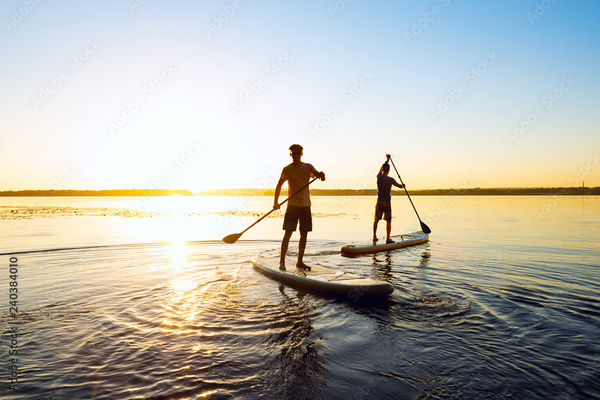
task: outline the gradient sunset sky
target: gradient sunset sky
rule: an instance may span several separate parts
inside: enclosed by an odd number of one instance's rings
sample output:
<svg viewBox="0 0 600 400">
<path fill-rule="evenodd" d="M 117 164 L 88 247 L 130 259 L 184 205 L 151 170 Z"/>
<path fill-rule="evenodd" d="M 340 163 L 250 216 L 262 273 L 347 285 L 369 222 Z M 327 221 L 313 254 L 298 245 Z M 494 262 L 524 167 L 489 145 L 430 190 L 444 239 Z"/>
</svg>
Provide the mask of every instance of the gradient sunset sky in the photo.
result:
<svg viewBox="0 0 600 400">
<path fill-rule="evenodd" d="M 450 1 L 368 1 L 364 0 L 292 1 L 241 0 L 207 1 L 125 0 L 69 1 L 5 0 L 0 3 L 2 61 L 0 65 L 0 190 L 160 188 L 200 190 L 227 188 L 274 188 L 282 167 L 291 162 L 287 148 L 295 142 L 304 145 L 304 160 L 327 174 L 327 181 L 315 183 L 318 188 L 373 188 L 375 174 L 389 152 L 408 189 L 476 187 L 573 186 L 600 186 L 600 2 L 555 0 Z"/>
</svg>

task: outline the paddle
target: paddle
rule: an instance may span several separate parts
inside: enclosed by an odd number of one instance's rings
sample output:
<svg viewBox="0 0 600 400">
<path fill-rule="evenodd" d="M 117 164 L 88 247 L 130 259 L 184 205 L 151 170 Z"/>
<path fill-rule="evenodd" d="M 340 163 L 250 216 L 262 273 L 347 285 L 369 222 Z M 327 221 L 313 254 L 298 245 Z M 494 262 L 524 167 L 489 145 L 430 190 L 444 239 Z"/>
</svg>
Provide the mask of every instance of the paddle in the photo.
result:
<svg viewBox="0 0 600 400">
<path fill-rule="evenodd" d="M 239 233 L 231 234 L 227 236 L 222 239 L 225 243 L 232 244 L 236 242 L 243 234 L 266 217 L 276 209 L 274 207 L 273 209 L 260 218 L 255 222 L 243 231 Z M 278 205 L 280 207 L 291 198 L 296 195 L 301 191 L 312 183 L 320 177 L 316 177 L 310 181 L 305 185 L 292 194 Z"/>
<path fill-rule="evenodd" d="M 404 187 L 405 191 L 412 206 L 418 218 L 423 232 L 427 234 L 431 233 L 431 229 L 424 223 L 422 222 L 414 205 L 407 190 L 406 191 L 406 187 Z M 401 184 L 403 184 L 402 180 L 395 166 L 393 161 L 390 156 L 389 158 L 400 180 Z"/>
</svg>

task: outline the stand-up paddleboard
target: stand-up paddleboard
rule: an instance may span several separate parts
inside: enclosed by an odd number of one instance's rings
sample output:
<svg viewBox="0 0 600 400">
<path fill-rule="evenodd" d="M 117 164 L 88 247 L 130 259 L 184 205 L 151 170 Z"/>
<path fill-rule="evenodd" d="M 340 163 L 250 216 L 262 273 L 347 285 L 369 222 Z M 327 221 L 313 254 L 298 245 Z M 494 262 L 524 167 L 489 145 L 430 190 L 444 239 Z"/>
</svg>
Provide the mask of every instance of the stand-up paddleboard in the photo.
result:
<svg viewBox="0 0 600 400">
<path fill-rule="evenodd" d="M 421 244 L 428 241 L 429 235 L 421 231 L 390 237 L 395 243 L 386 244 L 385 239 L 381 239 L 374 246 L 372 241 L 367 241 L 355 244 L 353 243 L 342 247 L 341 252 L 345 254 L 356 254 L 371 253 L 396 249 Z"/>
<path fill-rule="evenodd" d="M 353 274 L 320 266 L 310 262 L 310 260 L 306 260 L 311 268 L 311 271 L 295 268 L 295 260 L 289 259 L 286 262 L 287 271 L 283 271 L 279 270 L 279 257 L 253 257 L 251 261 L 255 269 L 267 276 L 288 285 L 309 291 L 314 291 L 336 295 L 346 295 L 350 297 L 364 295 L 388 294 L 393 292 L 394 288 L 392 284 L 383 281 L 367 278 Z"/>
</svg>

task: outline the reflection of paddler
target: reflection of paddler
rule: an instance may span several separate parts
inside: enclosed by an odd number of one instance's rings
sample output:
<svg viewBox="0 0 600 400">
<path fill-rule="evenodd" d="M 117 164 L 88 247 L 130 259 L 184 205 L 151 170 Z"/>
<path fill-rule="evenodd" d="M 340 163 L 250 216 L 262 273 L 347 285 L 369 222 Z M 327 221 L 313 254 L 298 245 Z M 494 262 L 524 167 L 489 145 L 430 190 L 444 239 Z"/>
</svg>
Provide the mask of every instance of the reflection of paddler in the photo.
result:
<svg viewBox="0 0 600 400">
<path fill-rule="evenodd" d="M 279 269 L 285 270 L 285 258 L 291 236 L 299 223 L 300 238 L 298 246 L 298 257 L 296 267 L 303 269 L 311 269 L 307 265 L 303 263 L 303 258 L 306 245 L 308 232 L 312 230 L 311 205 L 308 184 L 311 177 L 317 177 L 324 181 L 325 179 L 325 174 L 316 170 L 311 164 L 302 162 L 301 158 L 303 154 L 303 147 L 298 144 L 293 144 L 289 149 L 293 162 L 285 167 L 283 169 L 275 190 L 274 203 L 273 209 L 279 209 L 280 207 L 278 200 L 284 182 L 287 181 L 290 195 L 299 192 L 289 199 L 284 219 L 283 228 L 285 232 L 281 245 Z"/>
<path fill-rule="evenodd" d="M 391 156 L 387 153 L 385 162 L 382 166 L 377 176 L 378 197 L 375 209 L 375 215 L 373 229 L 373 246 L 378 241 L 377 236 L 377 228 L 379 222 L 382 218 L 386 220 L 386 244 L 393 243 L 395 242 L 390 238 L 391 230 L 391 221 L 392 217 L 391 206 L 391 189 L 393 185 L 399 188 L 404 188 L 405 184 L 398 184 L 394 178 L 388 176 L 390 169 L 389 161 Z"/>
</svg>

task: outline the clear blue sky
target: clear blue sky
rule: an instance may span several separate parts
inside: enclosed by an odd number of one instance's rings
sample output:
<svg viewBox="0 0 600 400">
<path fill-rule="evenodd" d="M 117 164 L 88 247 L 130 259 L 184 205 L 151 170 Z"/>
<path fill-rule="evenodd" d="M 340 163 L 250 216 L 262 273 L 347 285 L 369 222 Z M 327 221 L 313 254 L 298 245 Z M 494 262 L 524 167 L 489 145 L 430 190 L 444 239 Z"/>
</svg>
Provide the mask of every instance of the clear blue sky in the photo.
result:
<svg viewBox="0 0 600 400">
<path fill-rule="evenodd" d="M 291 161 L 287 148 L 294 142 L 305 146 L 304 159 L 328 175 L 321 188 L 365 188 L 374 186 L 374 175 L 389 152 L 408 188 L 490 187 L 600 185 L 600 2 L 555 0 L 523 1 L 294 1 L 177 1 L 155 0 L 63 1 L 7 0 L 0 3 L 0 47 L 4 56 L 0 67 L 0 190 L 63 188 L 84 189 L 129 188 L 181 188 L 195 191 L 221 188 L 274 187 L 282 167 Z"/>
</svg>

